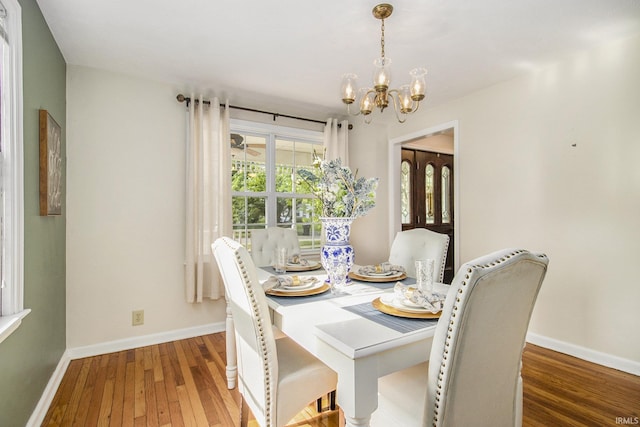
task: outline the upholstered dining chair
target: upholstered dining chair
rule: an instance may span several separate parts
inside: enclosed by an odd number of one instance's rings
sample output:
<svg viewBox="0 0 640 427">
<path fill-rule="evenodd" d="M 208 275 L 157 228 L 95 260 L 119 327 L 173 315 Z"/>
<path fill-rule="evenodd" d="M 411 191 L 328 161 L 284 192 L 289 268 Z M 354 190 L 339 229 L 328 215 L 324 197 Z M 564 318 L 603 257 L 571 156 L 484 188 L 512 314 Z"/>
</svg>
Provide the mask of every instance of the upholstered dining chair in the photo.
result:
<svg viewBox="0 0 640 427">
<path fill-rule="evenodd" d="M 221 273 L 234 322 L 236 350 L 238 362 L 238 388 L 242 397 L 241 410 L 241 426 L 246 426 L 248 421 L 247 405 L 251 411 L 259 425 L 263 427 L 278 427 L 284 425 L 307 405 L 325 394 L 335 390 L 337 382 L 337 374 L 287 336 L 275 340 L 264 290 L 258 280 L 254 262 L 245 248 L 232 239 L 223 237 L 216 240 L 211 246 Z"/>
<path fill-rule="evenodd" d="M 289 254 L 300 254 L 300 250 L 298 236 L 296 230 L 290 228 L 272 227 L 264 229 L 255 229 L 251 231 L 251 255 L 256 266 L 268 266 L 273 265 L 273 253 L 276 248 L 286 248 Z M 336 394 L 334 389 L 328 397 L 330 410 L 335 410 L 336 406 L 335 400 Z M 322 412 L 322 398 L 318 398 L 316 407 L 318 412 Z M 276 329 L 276 338 L 278 339 L 282 334 Z"/>
<path fill-rule="evenodd" d="M 397 233 L 390 249 L 389 262 L 395 265 L 400 265 L 404 267 L 407 275 L 410 277 L 415 277 L 415 260 L 422 259 L 434 259 L 434 273 L 433 280 L 438 283 L 442 283 L 444 276 L 445 265 L 449 243 L 449 236 L 445 234 L 439 233 L 423 228 L 416 228 L 410 230 L 402 231 Z"/>
<path fill-rule="evenodd" d="M 461 266 L 451 285 L 433 340 L 429 362 L 383 377 L 379 381 L 379 405 L 372 418 L 372 425 L 382 425 L 390 419 L 397 425 L 410 426 L 520 426 L 522 421 L 522 397 L 521 358 L 531 314 L 540 288 L 546 273 L 548 262 L 546 255 L 533 253 L 523 250 L 505 249 L 473 260 Z M 423 402 L 424 412 L 422 420 L 415 410 L 419 399 Z"/>
<path fill-rule="evenodd" d="M 251 230 L 251 255 L 256 266 L 265 266 L 272 265 L 272 258 L 275 249 L 279 247 L 287 248 L 289 254 L 298 253 L 299 255 L 300 251 L 298 236 L 296 230 L 289 228 L 273 227 L 269 227 L 264 229 L 257 229 Z"/>
</svg>

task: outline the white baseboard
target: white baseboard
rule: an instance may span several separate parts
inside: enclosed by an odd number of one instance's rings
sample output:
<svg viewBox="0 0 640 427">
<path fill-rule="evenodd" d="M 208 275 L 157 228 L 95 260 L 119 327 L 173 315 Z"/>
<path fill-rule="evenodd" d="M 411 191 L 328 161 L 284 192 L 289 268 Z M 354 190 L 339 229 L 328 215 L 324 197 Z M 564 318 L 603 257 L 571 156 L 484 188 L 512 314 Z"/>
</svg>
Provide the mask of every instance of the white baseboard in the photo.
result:
<svg viewBox="0 0 640 427">
<path fill-rule="evenodd" d="M 600 352 L 590 349 L 550 338 L 532 333 L 527 333 L 527 341 L 533 344 L 566 354 L 594 363 L 615 369 L 635 375 L 640 376 L 640 362 L 634 361 L 609 354 Z"/>
<path fill-rule="evenodd" d="M 62 356 L 59 362 L 42 394 L 40 399 L 26 425 L 26 427 L 34 427 L 41 426 L 43 421 L 65 373 L 71 360 L 66 350 Z"/>
<path fill-rule="evenodd" d="M 136 337 L 92 345 L 68 349 L 64 352 L 28 422 L 25 427 L 36 427 L 41 425 L 71 360 L 116 352 L 141 347 L 220 332 L 225 331 L 225 322 L 220 322 L 200 326 Z"/>
<path fill-rule="evenodd" d="M 177 330 L 130 338 L 68 349 L 71 360 L 116 352 L 151 345 L 215 333 L 225 331 L 225 322 L 219 322 L 195 327 Z"/>
</svg>

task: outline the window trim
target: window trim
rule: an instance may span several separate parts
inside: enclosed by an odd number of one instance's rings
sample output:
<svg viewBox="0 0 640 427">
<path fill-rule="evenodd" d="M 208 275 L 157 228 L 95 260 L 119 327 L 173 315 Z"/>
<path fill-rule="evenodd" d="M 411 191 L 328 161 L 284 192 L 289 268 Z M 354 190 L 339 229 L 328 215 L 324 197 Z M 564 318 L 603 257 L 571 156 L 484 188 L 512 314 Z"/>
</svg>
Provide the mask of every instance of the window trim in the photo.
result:
<svg viewBox="0 0 640 427">
<path fill-rule="evenodd" d="M 8 39 L 10 50 L 9 76 L 7 78 L 9 84 L 5 86 L 4 96 L 8 97 L 5 108 L 9 110 L 9 120 L 5 122 L 4 136 L 8 136 L 1 159 L 3 163 L 3 178 L 5 182 L 4 231 L 2 246 L 3 267 L 0 279 L 2 283 L 2 316 L 0 316 L 0 343 L 20 326 L 22 320 L 31 310 L 24 308 L 24 229 L 23 116 L 22 59 L 22 45 L 21 8 L 17 0 L 0 0 L 0 6 L 6 14 L 3 27 Z"/>
</svg>

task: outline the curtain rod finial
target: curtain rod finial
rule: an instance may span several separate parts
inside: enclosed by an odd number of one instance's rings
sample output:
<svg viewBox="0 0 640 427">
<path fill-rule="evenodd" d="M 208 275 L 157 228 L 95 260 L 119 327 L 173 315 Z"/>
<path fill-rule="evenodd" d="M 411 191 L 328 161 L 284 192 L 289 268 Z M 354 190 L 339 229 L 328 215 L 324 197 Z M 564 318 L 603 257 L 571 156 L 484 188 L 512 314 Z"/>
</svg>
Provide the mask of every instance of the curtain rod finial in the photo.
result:
<svg viewBox="0 0 640 427">
<path fill-rule="evenodd" d="M 183 94 L 178 94 L 176 98 L 178 102 L 182 103 L 183 102 L 184 102 L 186 98 L 185 97 Z"/>
</svg>

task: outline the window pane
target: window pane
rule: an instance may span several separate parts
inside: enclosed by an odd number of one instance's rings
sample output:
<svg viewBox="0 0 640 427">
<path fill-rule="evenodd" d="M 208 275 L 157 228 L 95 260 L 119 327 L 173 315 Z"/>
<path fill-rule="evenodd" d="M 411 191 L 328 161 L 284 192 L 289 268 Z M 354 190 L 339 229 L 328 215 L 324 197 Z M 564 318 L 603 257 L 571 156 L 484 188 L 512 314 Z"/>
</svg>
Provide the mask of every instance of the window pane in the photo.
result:
<svg viewBox="0 0 640 427">
<path fill-rule="evenodd" d="M 291 165 L 285 165 L 277 164 L 275 172 L 275 188 L 276 192 L 281 193 L 291 193 L 293 186 L 292 182 L 293 170 Z"/>
<path fill-rule="evenodd" d="M 265 228 L 266 222 L 266 199 L 262 197 L 233 196 L 232 199 L 232 213 L 234 234 L 233 238 L 248 248 L 249 240 L 249 229 Z"/>
<path fill-rule="evenodd" d="M 281 139 L 276 139 L 275 161 L 276 169 L 276 192 L 284 192 L 289 193 L 293 192 L 293 173 L 295 166 L 295 142 L 291 140 Z"/>
<path fill-rule="evenodd" d="M 425 169 L 425 190 L 426 224 L 433 224 L 435 220 L 434 215 L 434 168 L 432 164 L 428 164 Z"/>
<path fill-rule="evenodd" d="M 267 144 L 265 136 L 259 136 L 241 133 L 231 133 L 232 174 L 237 171 L 242 173 L 241 177 L 233 181 L 232 186 L 232 190 L 237 191 L 265 191 L 266 183 L 260 189 L 252 190 L 245 186 L 255 186 L 257 182 L 250 182 L 252 177 L 255 178 L 256 174 L 261 175 L 265 175 L 266 144 Z"/>
<path fill-rule="evenodd" d="M 321 223 L 317 222 L 309 223 L 298 224 L 296 228 L 297 228 L 299 238 L 299 242 L 301 250 L 306 250 L 319 249 L 321 245 L 321 237 L 322 227 Z"/>
<path fill-rule="evenodd" d="M 232 191 L 249 192 L 262 192 L 266 191 L 266 171 L 264 162 L 257 162 L 234 158 L 232 162 Z"/>
<path fill-rule="evenodd" d="M 320 237 L 321 225 L 318 218 L 317 204 L 316 199 L 307 199 L 299 198 L 295 200 L 296 206 L 296 227 L 299 238 L 300 245 L 302 249 L 317 249 L 321 246 Z"/>
<path fill-rule="evenodd" d="M 411 223 L 411 202 L 412 204 L 411 195 L 411 176 L 410 172 L 411 168 L 409 162 L 405 160 L 406 161 L 402 161 L 401 168 L 401 209 L 402 223 L 405 224 Z"/>
<path fill-rule="evenodd" d="M 302 169 L 312 170 L 313 166 L 313 156 L 314 150 L 318 148 L 317 144 L 305 142 L 297 142 L 295 148 L 295 155 L 296 161 L 294 170 L 296 174 L 293 181 L 294 189 L 295 192 L 301 194 L 309 194 L 309 190 L 307 186 L 303 186 L 300 188 L 296 185 L 298 180 L 298 171 Z"/>
<path fill-rule="evenodd" d="M 277 198 L 277 217 L 276 215 L 277 226 L 288 225 L 292 225 L 293 207 L 293 199 L 289 198 Z"/>
<path fill-rule="evenodd" d="M 442 177 L 441 185 L 442 191 L 442 223 L 451 223 L 451 216 L 450 201 L 451 195 L 450 174 L 450 170 L 448 166 L 444 166 L 441 173 Z"/>
</svg>

